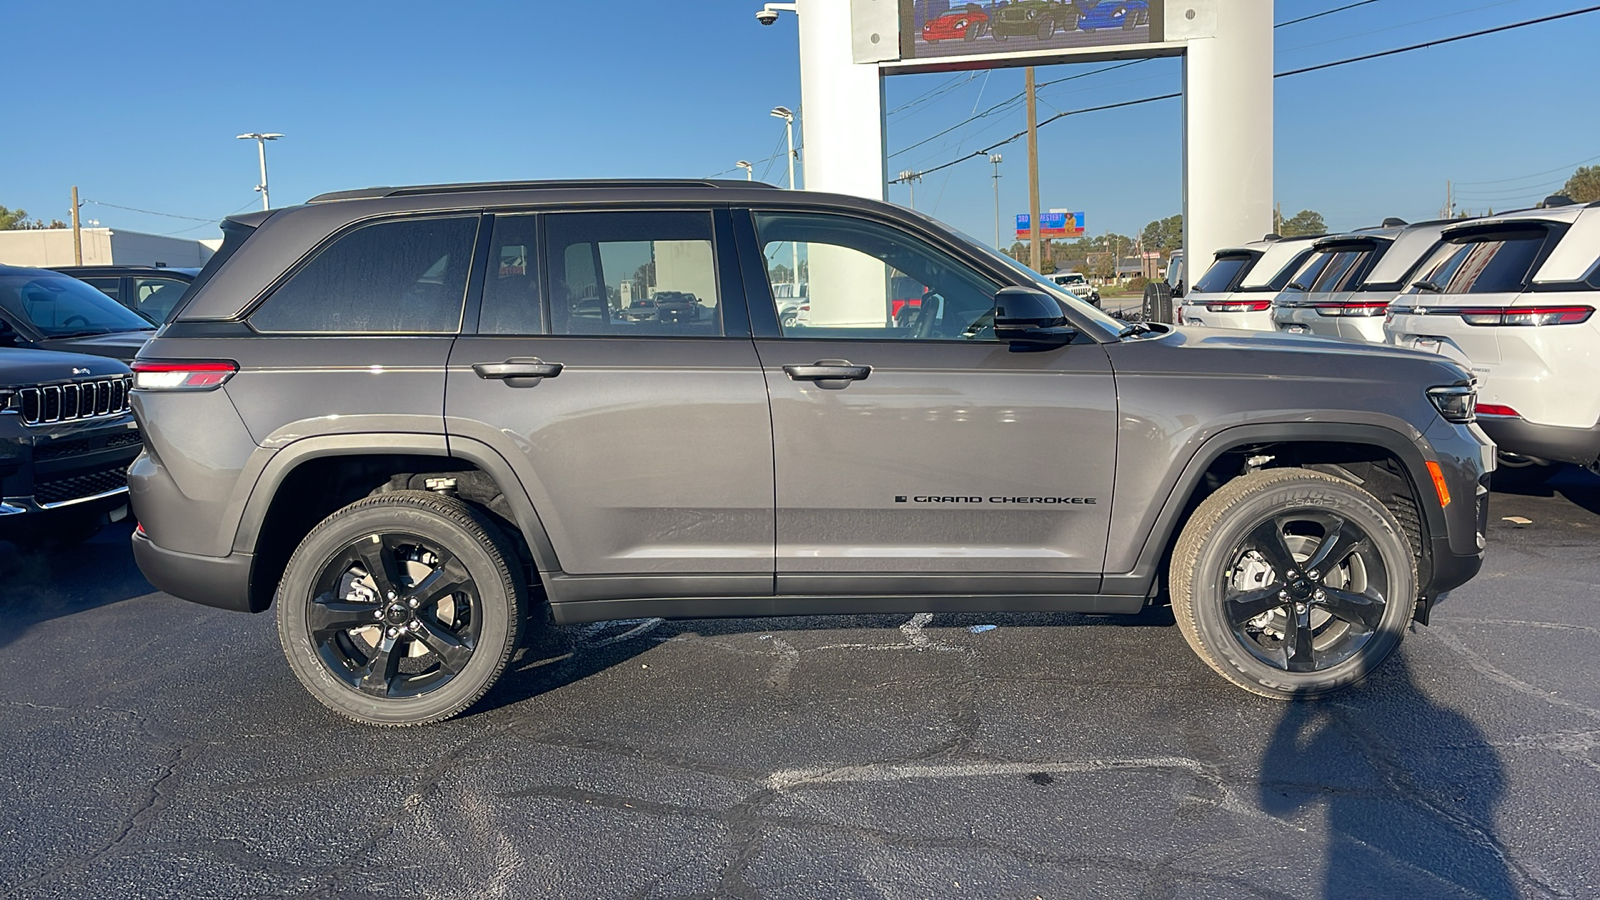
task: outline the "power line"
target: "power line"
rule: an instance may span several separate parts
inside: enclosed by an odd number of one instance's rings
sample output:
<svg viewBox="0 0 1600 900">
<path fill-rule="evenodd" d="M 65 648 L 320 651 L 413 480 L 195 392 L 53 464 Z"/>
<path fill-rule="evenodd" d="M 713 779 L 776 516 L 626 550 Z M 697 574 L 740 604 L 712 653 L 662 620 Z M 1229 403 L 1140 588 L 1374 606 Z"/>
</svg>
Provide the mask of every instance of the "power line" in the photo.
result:
<svg viewBox="0 0 1600 900">
<path fill-rule="evenodd" d="M 1376 2 L 1378 0 L 1360 0 L 1360 2 L 1353 3 L 1279 23 L 1274 24 L 1275 29 L 1307 21 L 1350 9 Z"/>
<path fill-rule="evenodd" d="M 219 225 L 220 219 L 209 220 L 203 224 L 193 226 L 173 232 L 161 233 L 157 236 L 173 236 L 190 232 L 211 225 Z M 240 207 L 224 215 L 223 219 L 236 214 L 249 207 L 255 206 L 256 201 L 254 197 Z"/>
<path fill-rule="evenodd" d="M 122 206 L 110 203 L 88 199 L 85 199 L 81 202 L 92 204 L 150 215 L 210 223 L 219 221 L 215 218 L 209 218 L 186 216 Z"/>
<path fill-rule="evenodd" d="M 1274 74 L 1274 79 L 1312 72 L 1431 47 L 1599 11 L 1600 5 L 1580 9 L 1407 46 L 1296 69 Z M 1112 104 L 1062 112 L 1039 123 L 1039 127 L 1067 116 L 1126 107 L 1180 97 L 1183 93 L 1178 92 Z M 984 156 L 992 150 L 1010 143 L 1026 135 L 1025 130 L 990 146 L 934 167 L 921 170 L 920 175 L 930 174 L 979 156 Z M 888 183 L 898 183 L 898 178 Z"/>
<path fill-rule="evenodd" d="M 1508 178 L 1482 181 L 1465 182 L 1461 181 L 1453 182 L 1459 186 L 1468 186 L 1492 184 L 1499 184 L 1527 179 L 1569 170 L 1596 160 L 1600 160 L 1600 156 L 1596 156 L 1568 165 L 1530 174 Z"/>
<path fill-rule="evenodd" d="M 1585 8 L 1449 37 L 1332 62 L 1305 67 L 1280 73 L 1276 73 L 1274 77 L 1285 77 L 1398 54 L 1520 28 L 1536 24 L 1541 24 L 1584 14 L 1600 11 L 1600 5 Z"/>
</svg>

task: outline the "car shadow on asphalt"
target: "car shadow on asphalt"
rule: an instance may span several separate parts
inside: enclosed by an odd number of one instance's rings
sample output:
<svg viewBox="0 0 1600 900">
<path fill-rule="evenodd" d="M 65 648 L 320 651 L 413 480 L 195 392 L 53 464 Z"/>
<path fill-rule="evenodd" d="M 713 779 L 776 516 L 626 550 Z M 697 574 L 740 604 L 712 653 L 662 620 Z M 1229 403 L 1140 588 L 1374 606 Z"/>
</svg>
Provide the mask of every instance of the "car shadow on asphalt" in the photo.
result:
<svg viewBox="0 0 1600 900">
<path fill-rule="evenodd" d="M 5 573 L 0 593 L 0 648 L 6 647 L 32 627 L 40 623 L 152 593 L 155 589 L 143 578 L 128 548 L 132 525 L 125 523 L 108 527 L 81 545 L 48 549 L 25 549 L 8 541 L 0 541 L 0 571 Z"/>
<path fill-rule="evenodd" d="M 1495 487 L 1494 493 L 1503 495 L 1548 498 L 1558 495 L 1590 513 L 1600 516 L 1600 475 L 1574 465 L 1566 465 L 1546 482 L 1532 486 L 1519 486 L 1511 488 Z M 1491 511 L 1494 501 L 1491 497 Z"/>
<path fill-rule="evenodd" d="M 661 643 L 686 635 L 705 637 L 751 634 L 849 630 L 881 631 L 884 643 L 910 638 L 904 631 L 913 614 L 848 614 L 745 618 L 701 618 L 677 620 L 631 619 L 544 628 L 524 637 L 524 644 L 493 689 L 467 712 L 466 717 L 485 714 L 579 682 L 629 661 Z M 1176 625 L 1170 606 L 1152 606 L 1135 615 L 1094 615 L 1071 613 L 939 613 L 937 619 L 938 628 L 986 630 L 997 627 L 1078 627 L 1167 628 Z"/>
<path fill-rule="evenodd" d="M 1434 701 L 1413 680 L 1403 653 L 1397 653 L 1363 685 L 1326 700 L 1288 703 L 1264 753 L 1260 768 L 1260 806 L 1269 815 L 1291 820 L 1319 808 L 1325 814 L 1327 842 L 1322 893 L 1324 900 L 1386 896 L 1441 896 L 1440 882 L 1460 887 L 1470 896 L 1509 898 L 1518 896 L 1511 869 L 1494 830 L 1496 811 L 1506 791 L 1505 768 L 1483 733 L 1464 713 Z"/>
</svg>

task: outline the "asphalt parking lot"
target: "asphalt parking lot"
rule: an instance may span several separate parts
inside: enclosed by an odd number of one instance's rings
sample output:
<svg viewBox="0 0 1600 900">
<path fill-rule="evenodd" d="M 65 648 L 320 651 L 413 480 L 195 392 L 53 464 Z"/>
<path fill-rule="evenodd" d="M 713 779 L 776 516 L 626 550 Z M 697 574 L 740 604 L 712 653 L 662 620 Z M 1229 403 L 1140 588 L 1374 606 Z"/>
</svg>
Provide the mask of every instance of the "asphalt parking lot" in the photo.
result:
<svg viewBox="0 0 1600 900">
<path fill-rule="evenodd" d="M 463 719 L 424 729 L 382 731 L 348 724 L 323 710 L 294 680 L 278 650 L 272 619 L 212 611 L 151 591 L 132 563 L 125 524 L 70 552 L 28 556 L 0 543 L 0 756 L 0 897 L 546 897 L 579 898 L 1593 897 L 1600 894 L 1600 672 L 1600 479 L 1573 472 L 1534 493 L 1495 496 L 1489 560 L 1481 577 L 1450 595 L 1378 676 L 1330 701 L 1284 705 L 1239 692 L 1205 669 L 1162 615 L 1130 621 L 1078 616 L 919 616 L 612 623 L 571 628 L 528 653 L 486 701 Z"/>
</svg>

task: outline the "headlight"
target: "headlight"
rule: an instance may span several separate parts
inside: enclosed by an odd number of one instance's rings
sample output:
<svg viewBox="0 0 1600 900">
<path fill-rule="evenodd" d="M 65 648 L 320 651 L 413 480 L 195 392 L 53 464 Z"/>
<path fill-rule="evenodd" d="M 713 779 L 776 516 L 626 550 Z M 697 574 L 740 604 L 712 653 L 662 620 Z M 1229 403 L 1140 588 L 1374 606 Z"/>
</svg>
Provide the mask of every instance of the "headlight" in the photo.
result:
<svg viewBox="0 0 1600 900">
<path fill-rule="evenodd" d="M 1456 423 L 1469 423 L 1475 421 L 1476 409 L 1476 388 L 1470 385 L 1453 385 L 1429 388 L 1427 392 L 1430 400 L 1445 420 Z"/>
</svg>

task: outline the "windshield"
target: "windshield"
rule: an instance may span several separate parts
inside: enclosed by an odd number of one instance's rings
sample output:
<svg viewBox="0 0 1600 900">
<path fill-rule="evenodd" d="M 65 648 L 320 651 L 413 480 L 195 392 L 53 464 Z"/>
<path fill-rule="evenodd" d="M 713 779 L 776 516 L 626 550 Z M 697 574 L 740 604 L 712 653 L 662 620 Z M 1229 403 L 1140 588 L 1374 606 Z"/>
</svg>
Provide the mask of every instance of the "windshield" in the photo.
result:
<svg viewBox="0 0 1600 900">
<path fill-rule="evenodd" d="M 1034 285 L 1040 286 L 1074 311 L 1104 329 L 1108 338 L 1114 338 L 1122 332 L 1125 324 L 1100 310 L 1053 282 L 1047 277 L 1032 270 L 1013 259 L 961 234 L 970 246 L 990 259 L 1000 262 L 1009 269 L 1024 276 Z"/>
<path fill-rule="evenodd" d="M 25 324 L 46 338 L 149 330 L 152 324 L 86 283 L 67 276 L 42 271 L 28 272 L 0 273 L 0 314 L 15 324 Z"/>
</svg>

